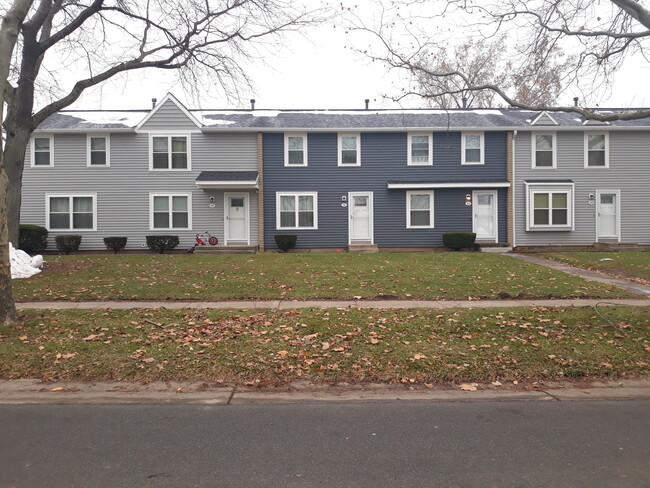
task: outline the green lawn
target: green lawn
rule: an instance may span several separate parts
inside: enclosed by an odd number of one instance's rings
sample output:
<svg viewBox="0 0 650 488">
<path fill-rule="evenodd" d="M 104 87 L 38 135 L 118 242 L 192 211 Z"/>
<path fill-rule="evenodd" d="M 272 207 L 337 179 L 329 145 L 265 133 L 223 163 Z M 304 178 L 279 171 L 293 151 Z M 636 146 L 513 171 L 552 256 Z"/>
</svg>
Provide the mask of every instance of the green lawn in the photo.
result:
<svg viewBox="0 0 650 488">
<path fill-rule="evenodd" d="M 230 299 L 335 299 L 354 298 L 448 299 L 549 298 L 582 297 L 612 298 L 632 295 L 613 287 L 591 282 L 543 267 L 495 254 L 463 253 L 296 254 L 270 254 L 209 256 L 201 255 L 88 255 L 47 257 L 46 271 L 29 279 L 13 280 L 16 300 L 99 300 L 110 299 L 207 300 Z"/>
<path fill-rule="evenodd" d="M 650 252 L 639 252 L 625 251 L 623 252 L 575 252 L 545 253 L 544 256 L 548 258 L 583 268 L 600 271 L 612 275 L 636 280 L 650 285 Z"/>
<path fill-rule="evenodd" d="M 438 310 L 384 310 L 328 309 L 254 313 L 247 311 L 134 310 L 130 311 L 25 311 L 18 325 L 0 327 L 0 379 L 35 378 L 47 380 L 125 380 L 129 381 L 190 380 L 268 385 L 276 385 L 299 379 L 323 381 L 432 383 L 454 381 L 492 381 L 616 377 L 646 377 L 650 372 L 650 308 L 604 307 L 594 308 L 538 308 Z"/>
</svg>

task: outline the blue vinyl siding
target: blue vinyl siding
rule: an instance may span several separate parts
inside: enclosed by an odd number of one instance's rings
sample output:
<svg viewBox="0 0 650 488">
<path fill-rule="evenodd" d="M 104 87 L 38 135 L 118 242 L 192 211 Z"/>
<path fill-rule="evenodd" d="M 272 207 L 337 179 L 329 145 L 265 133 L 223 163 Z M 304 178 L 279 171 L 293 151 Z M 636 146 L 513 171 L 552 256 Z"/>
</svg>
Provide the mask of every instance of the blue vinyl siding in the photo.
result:
<svg viewBox="0 0 650 488">
<path fill-rule="evenodd" d="M 489 132 L 485 134 L 485 166 L 461 166 L 461 132 L 433 132 L 433 166 L 407 166 L 407 134 L 403 132 L 377 133 L 361 133 L 361 167 L 337 167 L 337 133 L 308 133 L 308 167 L 284 167 L 284 135 L 280 133 L 267 133 L 263 134 L 265 246 L 275 249 L 274 234 L 298 234 L 297 246 L 303 248 L 345 248 L 348 244 L 348 208 L 342 207 L 342 197 L 351 192 L 372 191 L 374 200 L 374 242 L 381 247 L 425 247 L 442 245 L 442 233 L 452 231 L 472 231 L 472 207 L 465 205 L 465 195 L 472 192 L 473 188 L 434 189 L 434 229 L 406 229 L 406 190 L 387 190 L 388 181 L 413 182 L 451 182 L 506 181 L 506 147 L 507 137 L 505 132 Z M 318 191 L 318 230 L 276 230 L 276 192 L 305 192 Z M 499 242 L 506 242 L 506 189 L 499 189 Z"/>
</svg>

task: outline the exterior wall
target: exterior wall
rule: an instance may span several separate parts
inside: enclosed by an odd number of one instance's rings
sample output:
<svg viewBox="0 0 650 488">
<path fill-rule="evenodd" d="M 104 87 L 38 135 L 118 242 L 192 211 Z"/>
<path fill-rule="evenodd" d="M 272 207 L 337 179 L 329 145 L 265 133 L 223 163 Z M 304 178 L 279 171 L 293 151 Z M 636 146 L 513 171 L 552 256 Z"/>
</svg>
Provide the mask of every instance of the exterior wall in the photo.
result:
<svg viewBox="0 0 650 488">
<path fill-rule="evenodd" d="M 168 99 L 164 102 L 141 128 L 142 131 L 169 130 L 187 131 L 190 130 L 199 130 L 194 122 L 186 116 L 180 108 L 172 101 Z"/>
<path fill-rule="evenodd" d="M 180 235 L 179 249 L 193 244 L 195 234 L 208 230 L 219 238 L 221 246 L 224 242 L 224 191 L 210 190 L 205 191 L 196 187 L 195 181 L 200 171 L 231 170 L 257 170 L 256 134 L 191 134 L 191 171 L 149 171 L 149 133 L 134 134 L 110 134 L 110 167 L 86 167 L 86 134 L 54 134 L 54 167 L 31 167 L 29 150 L 26 155 L 21 213 L 21 222 L 46 226 L 46 193 L 66 194 L 97 193 L 97 231 L 68 230 L 64 231 L 50 231 L 49 249 L 56 249 L 53 237 L 58 234 L 82 234 L 82 250 L 105 249 L 103 238 L 110 236 L 128 236 L 127 249 L 142 249 L 146 235 L 165 234 Z M 163 193 L 192 193 L 192 230 L 150 230 L 150 192 Z M 257 193 L 249 190 L 250 226 L 251 245 L 256 245 L 258 240 L 257 216 L 258 212 Z M 214 197 L 214 208 L 210 207 L 210 196 Z"/>
<path fill-rule="evenodd" d="M 442 245 L 442 233 L 452 231 L 472 231 L 472 207 L 465 205 L 465 195 L 472 192 L 473 188 L 445 189 L 434 189 L 434 229 L 406 229 L 406 190 L 387 189 L 387 182 L 449 182 L 506 181 L 506 144 L 507 136 L 505 132 L 486 132 L 485 137 L 485 165 L 461 166 L 461 132 L 433 132 L 433 166 L 407 166 L 407 134 L 403 132 L 385 133 L 361 133 L 361 167 L 337 167 L 337 133 L 308 133 L 308 167 L 284 167 L 284 133 L 265 133 L 263 146 L 264 170 L 264 230 L 266 247 L 275 249 L 274 234 L 298 234 L 297 248 L 343 248 L 348 246 L 348 209 L 341 206 L 343 196 L 347 196 L 349 192 L 372 191 L 374 203 L 374 243 L 382 247 L 426 247 Z M 276 192 L 293 192 L 318 191 L 318 230 L 276 230 Z M 506 189 L 499 189 L 499 242 L 505 243 L 507 238 L 506 211 Z"/>
<path fill-rule="evenodd" d="M 620 190 L 620 215 L 621 243 L 636 244 L 650 244 L 650 193 L 647 186 L 650 181 L 650 131 L 609 131 L 609 168 L 584 168 L 584 131 L 557 131 L 557 169 L 532 169 L 531 131 L 520 131 L 515 138 L 515 167 L 516 173 L 515 192 L 516 206 L 515 219 L 516 246 L 579 245 L 592 245 L 597 242 L 596 225 L 596 205 L 589 205 L 589 196 L 599 190 Z M 525 180 L 572 180 L 575 186 L 574 202 L 574 231 L 526 231 L 526 192 L 524 184 Z M 552 131 L 552 128 L 539 128 L 535 131 Z M 595 131 L 603 132 L 604 128 L 599 127 Z"/>
</svg>

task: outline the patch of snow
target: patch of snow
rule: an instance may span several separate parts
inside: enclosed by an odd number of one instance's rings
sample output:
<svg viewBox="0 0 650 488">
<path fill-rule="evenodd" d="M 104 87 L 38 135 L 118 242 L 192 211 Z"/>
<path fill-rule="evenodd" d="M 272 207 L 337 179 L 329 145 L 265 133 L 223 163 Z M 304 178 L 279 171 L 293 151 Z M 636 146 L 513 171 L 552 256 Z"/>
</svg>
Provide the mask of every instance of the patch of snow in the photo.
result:
<svg viewBox="0 0 650 488">
<path fill-rule="evenodd" d="M 227 120 L 213 119 L 203 117 L 201 121 L 202 125 L 231 125 L 236 123 L 236 121 Z"/>
<path fill-rule="evenodd" d="M 11 243 L 9 243 L 11 275 L 12 279 L 23 278 L 27 278 L 39 273 L 43 264 L 43 256 L 38 255 L 31 257 L 25 252 L 19 249 L 15 249 Z"/>
<path fill-rule="evenodd" d="M 613 261 L 613 259 L 611 258 L 603 258 L 599 259 L 599 261 Z"/>
<path fill-rule="evenodd" d="M 147 112 L 109 111 L 83 111 L 67 112 L 63 111 L 59 113 L 83 119 L 85 123 L 100 125 L 121 124 L 127 127 L 136 127 L 147 114 Z"/>
</svg>

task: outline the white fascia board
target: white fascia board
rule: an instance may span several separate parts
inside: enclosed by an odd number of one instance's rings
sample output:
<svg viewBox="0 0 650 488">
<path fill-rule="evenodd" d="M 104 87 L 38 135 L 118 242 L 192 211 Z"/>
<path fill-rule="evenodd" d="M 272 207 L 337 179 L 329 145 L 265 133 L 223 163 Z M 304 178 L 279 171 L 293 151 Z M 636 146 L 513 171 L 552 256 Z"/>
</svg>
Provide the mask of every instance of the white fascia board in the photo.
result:
<svg viewBox="0 0 650 488">
<path fill-rule="evenodd" d="M 387 183 L 387 189 L 423 189 L 446 188 L 507 188 L 511 186 L 510 182 L 474 182 L 444 183 L 389 183 Z"/>
<path fill-rule="evenodd" d="M 203 189 L 218 189 L 223 188 L 234 189 L 254 189 L 258 188 L 258 181 L 197 181 L 196 184 L 197 187 Z"/>
</svg>

